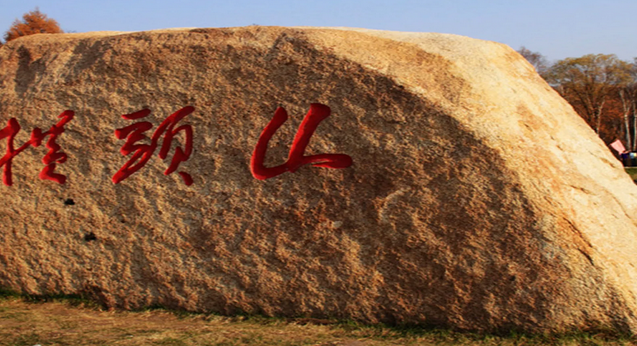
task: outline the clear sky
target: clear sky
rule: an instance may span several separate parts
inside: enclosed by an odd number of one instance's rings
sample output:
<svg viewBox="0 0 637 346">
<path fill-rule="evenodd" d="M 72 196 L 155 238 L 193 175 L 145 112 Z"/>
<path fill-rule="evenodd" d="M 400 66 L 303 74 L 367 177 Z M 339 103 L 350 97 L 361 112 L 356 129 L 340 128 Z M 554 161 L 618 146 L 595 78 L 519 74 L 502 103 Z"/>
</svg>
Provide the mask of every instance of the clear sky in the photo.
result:
<svg viewBox="0 0 637 346">
<path fill-rule="evenodd" d="M 522 46 L 542 54 L 552 61 L 594 53 L 615 54 L 621 59 L 630 61 L 637 56 L 637 0 L 435 0 L 339 0 L 262 0 L 209 0 L 105 0 L 101 1 L 81 0 L 0 0 L 0 32 L 6 31 L 14 20 L 37 6 L 41 11 L 59 22 L 63 30 L 77 32 L 100 31 L 135 31 L 179 27 L 223 27 L 253 25 L 306 26 L 341 26 L 400 31 L 451 33 L 505 43 L 517 50 Z"/>
</svg>

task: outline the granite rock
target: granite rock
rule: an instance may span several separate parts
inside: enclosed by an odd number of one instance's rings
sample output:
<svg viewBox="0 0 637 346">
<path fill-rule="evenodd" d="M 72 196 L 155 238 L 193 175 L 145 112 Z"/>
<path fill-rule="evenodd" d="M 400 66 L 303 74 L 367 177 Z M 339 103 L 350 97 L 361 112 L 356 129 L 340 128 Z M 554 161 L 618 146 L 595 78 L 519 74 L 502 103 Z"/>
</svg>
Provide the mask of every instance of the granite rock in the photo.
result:
<svg viewBox="0 0 637 346">
<path fill-rule="evenodd" d="M 361 322 L 431 325 L 461 330 L 551 332 L 605 328 L 637 333 L 637 188 L 605 145 L 563 99 L 515 51 L 502 44 L 443 34 L 390 32 L 341 28 L 294 28 L 250 26 L 245 28 L 164 30 L 126 33 L 110 32 L 27 36 L 0 47 L 0 142 L 0 152 L 8 153 L 9 119 L 14 118 L 22 129 L 14 137 L 14 149 L 23 149 L 11 159 L 13 185 L 0 185 L 0 286 L 30 294 L 83 293 L 109 307 L 129 309 L 155 305 L 191 311 L 261 314 L 272 316 L 354 319 Z M 343 154 L 354 162 L 345 169 L 306 166 L 260 181 L 251 175 L 251 157 L 261 133 L 280 106 L 290 115 L 271 140 L 264 160 L 267 168 L 284 164 L 298 128 L 313 102 L 330 107 L 331 113 L 315 130 L 305 154 Z M 187 107 L 195 108 L 175 125 L 172 141 L 160 130 L 156 148 L 144 166 L 115 185 L 111 180 L 130 158 L 119 152 L 126 141 L 114 132 L 143 121 L 153 126 L 145 133 L 149 138 L 170 115 Z M 38 178 L 47 152 L 46 141 L 53 138 L 68 159 L 53 170 L 67 179 L 64 184 Z M 188 186 L 177 172 L 164 175 L 176 152 L 187 147 L 188 136 L 181 126 L 192 126 L 192 152 L 176 169 L 191 176 L 194 184 Z M 41 146 L 28 145 L 34 128 L 42 129 Z M 75 114 L 64 126 L 53 127 L 67 109 Z M 125 119 L 121 116 L 147 109 L 151 112 L 142 119 Z M 157 156 L 164 143 L 169 154 L 163 159 Z"/>
</svg>

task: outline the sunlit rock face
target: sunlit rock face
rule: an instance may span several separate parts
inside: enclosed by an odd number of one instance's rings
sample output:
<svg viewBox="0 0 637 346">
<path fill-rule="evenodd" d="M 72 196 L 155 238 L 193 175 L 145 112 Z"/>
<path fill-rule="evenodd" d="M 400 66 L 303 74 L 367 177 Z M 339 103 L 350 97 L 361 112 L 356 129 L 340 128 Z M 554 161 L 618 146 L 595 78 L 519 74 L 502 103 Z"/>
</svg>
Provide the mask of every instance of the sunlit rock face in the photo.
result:
<svg viewBox="0 0 637 346">
<path fill-rule="evenodd" d="M 154 305 L 193 311 L 350 319 L 371 323 L 404 323 L 482 331 L 519 330 L 537 332 L 610 327 L 634 333 L 637 329 L 637 229 L 636 225 L 637 189 L 610 152 L 564 100 L 553 91 L 523 58 L 505 45 L 450 35 L 357 30 L 263 27 L 164 30 L 148 32 L 35 35 L 11 41 L 0 49 L 0 153 L 4 153 L 0 211 L 0 287 L 32 294 L 82 293 L 108 306 L 128 309 Z M 287 122 L 271 123 L 279 106 L 288 113 Z"/>
</svg>

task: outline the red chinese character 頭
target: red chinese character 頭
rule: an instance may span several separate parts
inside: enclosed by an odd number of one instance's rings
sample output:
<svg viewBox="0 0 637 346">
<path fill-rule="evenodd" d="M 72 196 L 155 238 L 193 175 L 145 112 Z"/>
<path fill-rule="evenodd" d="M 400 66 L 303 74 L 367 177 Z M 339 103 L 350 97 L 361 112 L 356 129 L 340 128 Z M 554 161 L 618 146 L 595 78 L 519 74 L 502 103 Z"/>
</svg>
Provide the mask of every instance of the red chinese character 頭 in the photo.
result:
<svg viewBox="0 0 637 346">
<path fill-rule="evenodd" d="M 164 175 L 168 175 L 177 170 L 180 163 L 188 160 L 192 152 L 193 142 L 193 130 L 191 125 L 182 125 L 176 128 L 175 127 L 179 121 L 194 111 L 194 107 L 187 106 L 174 113 L 163 121 L 155 131 L 153 135 L 150 139 L 150 144 L 141 144 L 136 142 L 149 138 L 143 133 L 152 128 L 152 123 L 144 121 L 135 123 L 126 127 L 115 130 L 115 136 L 119 139 L 126 139 L 126 141 L 120 150 L 121 154 L 126 156 L 132 153 L 132 157 L 128 160 L 112 178 L 113 183 L 117 184 L 143 167 L 153 155 L 157 147 L 161 136 L 163 135 L 163 139 L 158 156 L 162 159 L 166 158 L 171 147 L 171 144 L 174 138 L 179 132 L 183 131 L 185 135 L 185 151 L 180 147 L 176 148 L 170 164 Z M 152 111 L 145 109 L 131 114 L 121 115 L 125 120 L 135 120 L 143 118 L 149 115 Z M 189 186 L 193 183 L 193 179 L 188 173 L 180 171 L 178 173 L 182 178 L 185 184 Z"/>
</svg>

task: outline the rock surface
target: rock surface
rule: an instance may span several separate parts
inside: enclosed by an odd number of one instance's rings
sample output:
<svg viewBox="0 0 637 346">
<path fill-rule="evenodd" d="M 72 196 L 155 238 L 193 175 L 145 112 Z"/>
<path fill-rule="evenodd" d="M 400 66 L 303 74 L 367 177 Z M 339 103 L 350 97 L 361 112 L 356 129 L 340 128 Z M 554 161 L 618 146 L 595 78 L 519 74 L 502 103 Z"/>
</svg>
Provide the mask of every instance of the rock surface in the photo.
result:
<svg viewBox="0 0 637 346">
<path fill-rule="evenodd" d="M 0 48 L 0 130 L 14 117 L 23 129 L 15 137 L 15 149 L 28 141 L 32 129 L 50 130 L 65 109 L 76 113 L 55 140 L 69 159 L 54 170 L 68 178 L 65 184 L 38 179 L 46 147 L 27 147 L 12 159 L 13 186 L 0 185 L 0 286 L 31 294 L 87 293 L 105 305 L 127 309 L 153 305 L 196 311 L 353 319 L 366 322 L 411 323 L 480 331 L 524 330 L 532 332 L 608 328 L 637 333 L 637 189 L 612 154 L 563 99 L 552 90 L 523 58 L 505 45 L 450 35 L 342 29 L 255 27 L 165 30 L 148 32 L 35 35 L 13 41 Z M 308 166 L 265 180 L 251 176 L 250 162 L 258 137 L 281 105 L 290 116 L 270 142 L 265 164 L 269 167 L 284 163 L 298 127 L 313 102 L 328 105 L 332 113 L 313 134 L 306 154 L 339 153 L 352 157 L 353 165 L 343 170 Z M 188 187 L 176 172 L 164 176 L 177 147 L 186 147 L 184 131 L 176 135 L 167 159 L 158 158 L 159 148 L 141 169 L 116 185 L 110 180 L 129 159 L 119 152 L 126 140 L 115 137 L 114 131 L 144 120 L 153 124 L 148 136 L 170 115 L 188 105 L 196 109 L 178 124 L 193 126 L 193 153 L 178 169 L 191 175 L 194 183 Z M 126 120 L 121 117 L 148 108 L 153 112 L 142 120 Z M 0 141 L 0 152 L 7 152 L 7 136 Z"/>
</svg>

